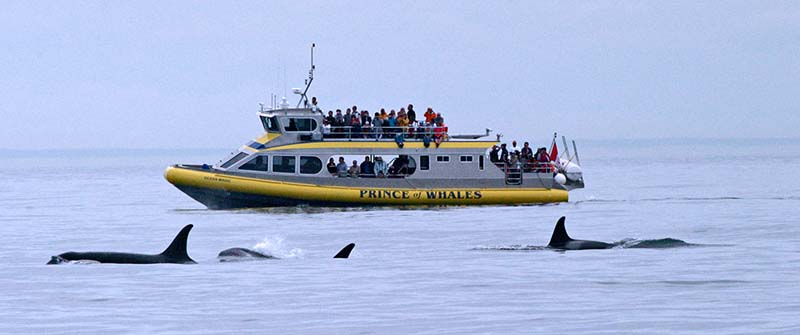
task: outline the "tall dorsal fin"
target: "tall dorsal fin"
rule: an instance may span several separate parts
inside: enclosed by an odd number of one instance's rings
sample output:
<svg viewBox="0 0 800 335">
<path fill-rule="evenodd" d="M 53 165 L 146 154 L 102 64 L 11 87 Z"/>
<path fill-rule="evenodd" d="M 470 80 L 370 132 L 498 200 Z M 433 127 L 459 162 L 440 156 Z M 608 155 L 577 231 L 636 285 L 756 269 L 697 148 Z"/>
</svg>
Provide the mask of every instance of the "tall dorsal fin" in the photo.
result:
<svg viewBox="0 0 800 335">
<path fill-rule="evenodd" d="M 567 233 L 565 226 L 565 218 L 563 215 L 557 222 L 550 241 L 548 246 L 559 246 L 564 244 L 572 240 Z"/>
<path fill-rule="evenodd" d="M 355 245 L 354 243 L 350 243 L 338 252 L 333 258 L 348 258 Z"/>
<path fill-rule="evenodd" d="M 161 254 L 163 256 L 170 259 L 171 262 L 180 263 L 197 263 L 189 257 L 187 251 L 187 241 L 189 233 L 194 225 L 190 224 L 184 227 L 176 236 L 172 242 Z"/>
</svg>

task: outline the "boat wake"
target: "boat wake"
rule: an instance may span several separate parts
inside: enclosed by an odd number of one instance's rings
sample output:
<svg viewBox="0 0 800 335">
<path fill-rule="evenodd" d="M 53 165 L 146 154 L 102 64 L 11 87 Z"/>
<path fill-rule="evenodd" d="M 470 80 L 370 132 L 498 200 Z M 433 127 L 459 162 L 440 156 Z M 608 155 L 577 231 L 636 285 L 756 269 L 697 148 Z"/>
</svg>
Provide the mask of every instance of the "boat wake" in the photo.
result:
<svg viewBox="0 0 800 335">
<path fill-rule="evenodd" d="M 770 197 L 755 197 L 751 198 L 731 196 L 722 196 L 720 197 L 671 197 L 653 198 L 631 199 L 599 199 L 592 197 L 582 200 L 573 201 L 574 204 L 587 203 L 624 203 L 647 202 L 662 202 L 679 201 L 683 202 L 702 201 L 725 201 L 748 200 L 768 200 L 791 201 L 795 201 L 800 200 L 800 196 Z"/>
</svg>

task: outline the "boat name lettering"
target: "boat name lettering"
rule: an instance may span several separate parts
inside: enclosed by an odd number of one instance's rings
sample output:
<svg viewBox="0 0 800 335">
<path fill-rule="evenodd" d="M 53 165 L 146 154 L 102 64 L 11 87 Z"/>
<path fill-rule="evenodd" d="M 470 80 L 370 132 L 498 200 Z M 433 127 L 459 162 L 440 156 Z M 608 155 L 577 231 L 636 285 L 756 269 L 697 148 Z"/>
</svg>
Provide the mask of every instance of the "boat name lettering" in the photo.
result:
<svg viewBox="0 0 800 335">
<path fill-rule="evenodd" d="M 408 191 L 401 191 L 393 190 L 395 191 L 385 190 L 360 190 L 360 198 L 381 199 L 389 198 L 400 199 L 409 199 L 410 197 Z"/>
<path fill-rule="evenodd" d="M 438 199 L 481 199 L 482 197 L 481 191 L 435 191 L 415 192 L 411 194 L 407 191 L 389 190 L 360 190 L 359 198 L 380 199 L 409 199 L 412 195 L 414 199 L 419 199 L 423 196 L 427 199 L 433 200 Z"/>
<path fill-rule="evenodd" d="M 220 182 L 224 182 L 229 183 L 232 182 L 228 179 L 221 178 L 215 177 L 203 176 L 203 179 L 206 180 Z"/>
</svg>

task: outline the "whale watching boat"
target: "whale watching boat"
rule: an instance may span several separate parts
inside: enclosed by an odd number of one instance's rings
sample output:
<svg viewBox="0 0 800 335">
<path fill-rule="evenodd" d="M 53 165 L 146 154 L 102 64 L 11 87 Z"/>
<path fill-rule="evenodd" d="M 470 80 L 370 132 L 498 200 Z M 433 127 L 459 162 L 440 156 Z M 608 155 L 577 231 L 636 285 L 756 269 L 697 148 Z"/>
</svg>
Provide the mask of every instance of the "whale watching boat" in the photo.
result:
<svg viewBox="0 0 800 335">
<path fill-rule="evenodd" d="M 301 96 L 297 106 L 291 108 L 284 97 L 281 102 L 273 95 L 271 107 L 261 107 L 257 114 L 265 132 L 214 165 L 175 164 L 166 169 L 165 178 L 184 193 L 211 209 L 308 205 L 315 206 L 359 206 L 533 204 L 568 201 L 568 191 L 585 187 L 574 140 L 571 154 L 563 136 L 564 153 L 558 156 L 555 135 L 549 153 L 541 147 L 535 157 L 528 148 L 519 153 L 500 144 L 500 134 L 490 137 L 491 128 L 480 134 L 451 134 L 442 122 L 423 122 L 427 119 L 419 114 L 419 122 L 394 127 L 372 126 L 368 113 L 353 114 L 352 123 L 343 126 L 317 108 L 315 98 L 310 105 L 307 96 L 314 72 L 312 44 L 311 67 L 304 91 L 294 89 Z M 362 162 L 360 166 L 351 167 L 350 161 Z M 357 122 L 364 116 L 367 122 Z"/>
</svg>

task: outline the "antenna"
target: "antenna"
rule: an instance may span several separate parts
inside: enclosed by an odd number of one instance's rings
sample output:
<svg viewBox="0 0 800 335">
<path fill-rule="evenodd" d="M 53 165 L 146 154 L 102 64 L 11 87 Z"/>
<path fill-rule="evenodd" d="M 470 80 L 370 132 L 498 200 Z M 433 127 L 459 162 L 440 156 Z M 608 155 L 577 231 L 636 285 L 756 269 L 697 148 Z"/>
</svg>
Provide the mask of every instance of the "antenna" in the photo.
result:
<svg viewBox="0 0 800 335">
<path fill-rule="evenodd" d="M 311 66 L 309 72 L 309 77 L 305 82 L 306 86 L 304 91 L 301 94 L 300 100 L 297 105 L 297 109 L 302 104 L 308 105 L 307 93 L 314 78 L 313 73 L 314 75 L 315 66 L 313 61 L 313 57 L 314 53 L 315 43 L 312 43 L 311 48 Z"/>
</svg>

